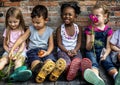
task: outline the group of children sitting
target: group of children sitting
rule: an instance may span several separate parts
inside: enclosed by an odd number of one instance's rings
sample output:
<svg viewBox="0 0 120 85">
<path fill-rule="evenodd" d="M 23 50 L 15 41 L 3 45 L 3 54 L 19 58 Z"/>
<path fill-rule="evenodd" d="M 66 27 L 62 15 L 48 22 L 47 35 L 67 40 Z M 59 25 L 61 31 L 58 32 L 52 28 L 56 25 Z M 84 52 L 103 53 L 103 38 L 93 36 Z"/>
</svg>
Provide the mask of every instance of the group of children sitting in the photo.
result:
<svg viewBox="0 0 120 85">
<path fill-rule="evenodd" d="M 91 21 L 91 24 L 84 29 L 84 33 L 86 34 L 86 42 L 81 42 L 83 29 L 82 31 L 81 26 L 76 24 L 75 21 L 79 15 L 81 11 L 80 12 L 80 7 L 77 2 L 72 1 L 70 2 L 64 2 L 61 6 L 60 10 L 61 14 L 61 18 L 64 22 L 58 27 L 56 31 L 57 43 L 57 55 L 56 57 L 53 53 L 54 45 L 53 33 L 54 29 L 46 25 L 47 21 L 48 23 L 48 12 L 47 8 L 43 5 L 36 5 L 31 12 L 32 24 L 28 29 L 25 29 L 25 25 L 22 13 L 19 8 L 11 7 L 9 8 L 6 14 L 5 23 L 6 28 L 5 29 L 3 35 L 4 39 L 3 44 L 5 51 L 2 56 L 0 60 L 0 70 L 3 70 L 6 65 L 12 61 L 13 63 L 14 61 L 14 72 L 10 74 L 9 78 L 8 78 L 10 82 L 21 81 L 26 81 L 32 77 L 33 75 L 34 80 L 38 83 L 42 83 L 46 78 L 48 75 L 50 81 L 56 81 L 64 71 L 66 74 L 66 79 L 69 81 L 74 80 L 77 75 L 78 72 L 81 72 L 84 79 L 88 82 L 94 85 L 105 85 L 105 83 L 103 79 L 99 76 L 99 63 L 101 63 L 110 76 L 111 75 L 115 81 L 115 85 L 120 85 L 120 70 L 118 70 L 120 63 L 119 65 L 120 59 L 120 38 L 119 36 L 120 30 L 118 30 L 113 33 L 113 30 L 107 24 L 109 20 L 109 13 L 110 13 L 106 6 L 103 4 L 96 4 L 93 8 L 89 17 Z M 80 51 L 81 43 L 86 43 L 86 48 L 85 52 L 86 54 L 86 58 L 83 58 L 81 53 Z M 23 63 L 27 62 L 29 69 Z M 28 41 L 27 43 L 25 42 Z"/>
</svg>

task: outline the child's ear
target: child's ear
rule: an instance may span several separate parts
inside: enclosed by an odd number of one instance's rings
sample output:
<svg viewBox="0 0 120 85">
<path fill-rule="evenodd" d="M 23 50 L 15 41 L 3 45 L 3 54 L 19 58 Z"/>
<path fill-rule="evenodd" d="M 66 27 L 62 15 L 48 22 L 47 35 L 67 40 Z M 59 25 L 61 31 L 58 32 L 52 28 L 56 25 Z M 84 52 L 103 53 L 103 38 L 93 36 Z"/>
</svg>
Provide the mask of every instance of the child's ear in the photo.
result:
<svg viewBox="0 0 120 85">
<path fill-rule="evenodd" d="M 109 18 L 108 17 L 108 14 L 106 14 L 108 13 L 104 14 L 105 19 Z"/>
<path fill-rule="evenodd" d="M 46 18 L 45 20 L 46 24 L 49 20 L 49 18 Z"/>
</svg>

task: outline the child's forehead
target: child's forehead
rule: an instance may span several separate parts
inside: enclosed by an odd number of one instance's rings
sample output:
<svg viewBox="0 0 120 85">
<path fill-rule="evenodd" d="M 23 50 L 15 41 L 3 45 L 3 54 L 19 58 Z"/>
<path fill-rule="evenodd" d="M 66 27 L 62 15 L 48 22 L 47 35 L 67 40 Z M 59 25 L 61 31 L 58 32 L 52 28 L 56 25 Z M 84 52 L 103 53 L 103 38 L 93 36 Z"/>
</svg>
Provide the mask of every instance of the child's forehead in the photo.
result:
<svg viewBox="0 0 120 85">
<path fill-rule="evenodd" d="M 11 16 L 7 19 L 10 20 L 14 21 L 17 20 L 21 20 L 16 18 L 17 17 Z"/>
<path fill-rule="evenodd" d="M 95 8 L 97 9 L 93 9 L 92 12 L 93 13 L 104 13 L 104 12 L 103 8 Z"/>
<path fill-rule="evenodd" d="M 44 20 L 44 17 L 42 16 L 34 16 L 36 17 L 32 18 L 32 20 L 39 21 L 40 20 Z"/>
</svg>

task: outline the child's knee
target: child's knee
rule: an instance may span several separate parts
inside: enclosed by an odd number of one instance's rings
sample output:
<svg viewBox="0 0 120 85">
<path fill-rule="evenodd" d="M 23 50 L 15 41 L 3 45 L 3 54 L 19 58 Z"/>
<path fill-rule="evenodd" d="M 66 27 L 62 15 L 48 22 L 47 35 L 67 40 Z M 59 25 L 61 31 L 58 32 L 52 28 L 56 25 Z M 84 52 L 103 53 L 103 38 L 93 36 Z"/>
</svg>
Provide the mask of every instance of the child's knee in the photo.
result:
<svg viewBox="0 0 120 85">
<path fill-rule="evenodd" d="M 0 62 L 7 64 L 8 62 L 8 57 L 2 57 L 0 60 Z"/>
</svg>

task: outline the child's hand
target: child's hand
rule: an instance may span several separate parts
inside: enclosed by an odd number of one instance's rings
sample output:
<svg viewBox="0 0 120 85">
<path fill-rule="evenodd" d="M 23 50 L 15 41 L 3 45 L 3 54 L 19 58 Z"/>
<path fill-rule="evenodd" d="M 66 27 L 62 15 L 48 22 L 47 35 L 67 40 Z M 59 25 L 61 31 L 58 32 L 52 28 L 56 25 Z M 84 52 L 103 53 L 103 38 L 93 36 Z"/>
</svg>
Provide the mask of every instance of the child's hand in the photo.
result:
<svg viewBox="0 0 120 85">
<path fill-rule="evenodd" d="M 68 56 L 72 57 L 78 53 L 74 50 L 68 50 L 67 55 L 68 53 Z"/>
<path fill-rule="evenodd" d="M 118 53 L 118 60 L 120 63 L 120 53 Z"/>
<path fill-rule="evenodd" d="M 18 57 L 19 57 L 21 53 L 18 53 L 18 52 L 13 56 L 12 60 L 16 60 L 17 58 Z"/>
<path fill-rule="evenodd" d="M 93 35 L 92 33 L 91 37 L 90 41 L 91 39 L 91 43 L 94 43 L 95 37 L 94 33 Z"/>
<path fill-rule="evenodd" d="M 106 57 L 105 56 L 101 56 L 100 61 L 102 61 L 106 59 Z"/>
<path fill-rule="evenodd" d="M 68 56 L 72 57 L 73 56 L 70 49 L 69 51 L 68 49 L 67 55 L 68 53 Z"/>
<path fill-rule="evenodd" d="M 71 49 L 71 53 L 74 55 L 77 55 L 77 51 L 74 49 L 72 51 Z"/>
<path fill-rule="evenodd" d="M 47 51 L 43 50 L 41 50 L 38 52 L 38 56 L 41 58 L 48 55 Z"/>
<path fill-rule="evenodd" d="M 10 54 L 8 56 L 11 60 L 14 56 L 14 54 L 12 50 L 8 53 Z"/>
</svg>

